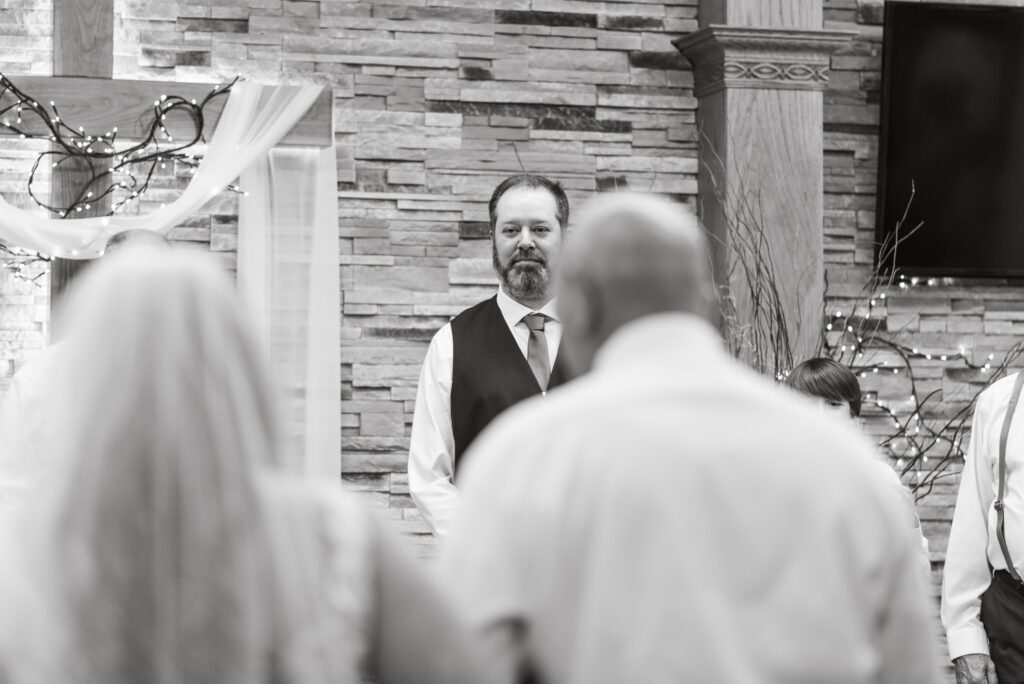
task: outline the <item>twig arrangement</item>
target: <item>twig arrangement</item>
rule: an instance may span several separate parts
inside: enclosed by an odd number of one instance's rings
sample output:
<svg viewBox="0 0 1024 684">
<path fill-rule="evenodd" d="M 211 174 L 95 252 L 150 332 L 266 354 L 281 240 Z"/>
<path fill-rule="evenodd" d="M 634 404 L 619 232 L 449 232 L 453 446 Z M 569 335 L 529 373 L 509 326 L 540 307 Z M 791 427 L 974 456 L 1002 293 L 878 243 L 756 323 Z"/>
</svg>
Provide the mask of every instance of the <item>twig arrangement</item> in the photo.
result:
<svg viewBox="0 0 1024 684">
<path fill-rule="evenodd" d="M 0 241 L 0 268 L 11 272 L 16 278 L 39 286 L 39 279 L 49 271 L 46 267 L 52 259 L 31 250 L 10 246 Z"/>
<path fill-rule="evenodd" d="M 8 78 L 0 72 L 0 125 L 23 139 L 50 140 L 52 149 L 40 153 L 34 161 L 27 183 L 27 192 L 36 204 L 62 218 L 72 218 L 108 197 L 112 198 L 110 215 L 115 214 L 129 203 L 144 195 L 158 169 L 165 169 L 169 163 L 183 165 L 194 174 L 203 158 L 194 149 L 204 143 L 205 108 L 213 100 L 229 93 L 237 78 L 224 86 L 215 86 L 201 101 L 173 95 L 163 95 L 153 103 L 152 118 L 142 139 L 137 142 L 119 146 L 117 126 L 97 136 L 62 118 L 58 105 L 51 101 L 46 106 L 20 89 Z M 45 201 L 37 194 L 35 182 L 40 169 L 58 170 L 63 167 L 85 170 L 86 177 L 68 204 L 60 205 Z M 0 243 L 0 268 L 10 270 L 17 277 L 37 284 L 45 270 L 31 267 L 51 262 L 51 258 L 32 251 Z M 191 125 L 190 133 L 183 139 L 175 140 L 167 126 L 168 117 L 183 115 Z M 31 118 L 42 123 L 45 133 L 28 132 L 26 123 Z M 227 190 L 242 192 L 238 185 L 228 185 Z"/>
<path fill-rule="evenodd" d="M 116 127 L 96 136 L 64 120 L 56 103 L 50 101 L 48 107 L 18 88 L 9 78 L 0 73 L 0 125 L 22 138 L 50 140 L 54 149 L 40 153 L 34 162 L 28 181 L 28 193 L 37 204 L 63 218 L 71 217 L 107 197 L 122 192 L 124 197 L 112 205 L 111 215 L 145 193 L 155 172 L 174 162 L 189 167 L 194 174 L 202 158 L 189 151 L 206 141 L 203 134 L 205 122 L 204 109 L 214 99 L 228 93 L 237 79 L 225 86 L 216 86 L 200 101 L 173 95 L 163 95 L 153 103 L 152 119 L 141 141 L 117 148 L 118 131 Z M 66 164 L 87 169 L 88 177 L 68 204 L 59 206 L 42 200 L 35 191 L 34 182 L 40 168 L 58 169 Z M 192 124 L 191 135 L 176 142 L 167 127 L 168 116 L 184 114 Z M 26 132 L 25 121 L 29 116 L 41 122 L 46 132 L 38 134 Z M 238 186 L 229 186 L 230 190 L 239 191 Z"/>
<path fill-rule="evenodd" d="M 878 312 L 886 306 L 887 292 L 939 284 L 936 279 L 906 278 L 899 273 L 896 258 L 899 246 L 922 228 L 922 222 L 903 232 L 915 192 L 912 183 L 910 198 L 901 219 L 879 247 L 877 267 L 848 311 L 825 311 L 826 324 L 822 340 L 824 354 L 842 363 L 864 379 L 870 374 L 904 375 L 910 388 L 909 399 L 895 406 L 871 392 L 864 393 L 863 404 L 874 407 L 892 427 L 878 443 L 895 461 L 896 468 L 920 501 L 930 493 L 938 480 L 954 475 L 949 468 L 964 457 L 964 439 L 978 394 L 1016 366 L 1024 353 L 1024 343 L 1015 344 L 997 364 L 992 353 L 979 363 L 963 346 L 954 351 L 926 351 L 900 342 L 909 334 L 905 329 L 889 330 L 887 316 Z M 941 388 L 921 393 L 914 367 L 915 361 L 955 364 L 975 375 L 975 389 L 967 400 L 953 403 L 941 397 Z M 947 411 L 938 410 L 943 403 Z"/>
<path fill-rule="evenodd" d="M 762 211 L 759 191 L 752 195 L 741 176 L 729 191 L 719 183 L 717 171 L 725 166 L 708 138 L 701 132 L 704 142 L 713 155 L 716 167 L 702 160 L 714 196 L 724 216 L 726 232 L 724 236 L 709 235 L 726 253 L 725 274 L 715 274 L 715 281 L 719 290 L 719 307 L 720 327 L 730 353 L 759 372 L 782 379 L 794 365 L 792 339 L 778 284 L 777 272 L 765 226 L 766 220 Z"/>
<path fill-rule="evenodd" d="M 862 404 L 887 426 L 878 444 L 893 460 L 900 475 L 919 501 L 930 494 L 938 481 L 954 476 L 953 463 L 962 462 L 970 417 L 979 394 L 1024 359 L 1024 342 L 1014 345 L 997 363 L 992 353 L 979 362 L 969 350 L 924 350 L 904 343 L 909 331 L 888 329 L 888 293 L 939 284 L 936 279 L 905 278 L 896 266 L 899 247 L 924 226 L 920 223 L 904 229 L 915 194 L 912 185 L 909 203 L 895 228 L 878 247 L 877 265 L 850 306 L 834 310 L 825 301 L 819 353 L 845 365 L 862 378 L 883 373 L 903 377 L 911 390 L 907 400 L 889 401 L 879 398 L 877 392 L 865 392 Z M 782 381 L 793 367 L 792 339 L 785 320 L 759 195 L 749 191 L 740 176 L 728 194 L 719 185 L 713 168 L 704 166 L 725 219 L 726 235 L 720 242 L 725 243 L 727 272 L 716 280 L 720 289 L 719 311 L 726 344 L 733 355 L 763 373 Z M 914 365 L 921 362 L 945 363 L 944 373 L 959 367 L 968 373 L 972 388 L 967 398 L 953 402 L 943 397 L 941 388 L 921 393 Z"/>
</svg>

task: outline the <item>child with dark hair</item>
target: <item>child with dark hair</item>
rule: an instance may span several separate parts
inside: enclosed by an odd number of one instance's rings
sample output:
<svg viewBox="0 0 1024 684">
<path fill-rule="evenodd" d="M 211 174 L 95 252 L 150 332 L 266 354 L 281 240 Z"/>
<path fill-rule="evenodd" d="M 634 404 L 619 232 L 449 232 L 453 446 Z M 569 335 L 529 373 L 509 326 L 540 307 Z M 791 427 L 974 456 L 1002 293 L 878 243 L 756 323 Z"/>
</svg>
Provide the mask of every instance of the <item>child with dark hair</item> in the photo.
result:
<svg viewBox="0 0 1024 684">
<path fill-rule="evenodd" d="M 851 418 L 859 418 L 861 406 L 861 389 L 854 373 L 844 366 L 831 359 L 825 358 L 814 358 L 800 364 L 792 370 L 787 380 L 789 385 L 802 393 L 822 399 L 832 408 L 848 411 Z"/>
<path fill-rule="evenodd" d="M 787 379 L 787 384 L 801 393 L 823 400 L 825 409 L 838 412 L 846 418 L 856 420 L 860 417 L 862 398 L 861 388 L 856 376 L 849 368 L 829 358 L 813 358 L 799 364 L 790 373 Z M 920 537 L 920 554 L 923 567 L 930 573 L 929 549 L 927 539 L 923 534 L 912 495 L 889 464 L 880 460 L 876 461 L 886 481 L 898 489 L 899 497 L 909 512 L 913 527 L 917 530 Z"/>
</svg>

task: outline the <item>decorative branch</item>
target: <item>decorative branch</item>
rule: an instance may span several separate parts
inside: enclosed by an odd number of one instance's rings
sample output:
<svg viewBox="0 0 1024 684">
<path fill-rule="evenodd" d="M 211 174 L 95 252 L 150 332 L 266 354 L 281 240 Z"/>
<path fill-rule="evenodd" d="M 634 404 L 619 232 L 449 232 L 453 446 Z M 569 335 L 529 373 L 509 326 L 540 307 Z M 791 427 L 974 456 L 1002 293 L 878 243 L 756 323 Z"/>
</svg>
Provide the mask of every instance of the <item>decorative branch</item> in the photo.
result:
<svg viewBox="0 0 1024 684">
<path fill-rule="evenodd" d="M 897 258 L 901 245 L 924 226 L 921 222 L 905 229 L 916 191 L 912 183 L 909 202 L 895 228 L 878 247 L 877 265 L 849 306 L 833 310 L 823 301 L 823 327 L 818 355 L 827 356 L 847 366 L 861 378 L 879 374 L 902 375 L 910 385 L 910 397 L 905 401 L 887 402 L 872 391 L 864 392 L 863 405 L 877 408 L 877 417 L 890 427 L 881 436 L 878 446 L 894 460 L 896 469 L 919 501 L 932 492 L 936 483 L 953 475 L 951 466 L 964 458 L 964 441 L 978 395 L 1024 359 L 1024 342 L 1015 345 L 996 363 L 994 353 L 978 362 L 969 350 L 924 350 L 901 341 L 909 331 L 888 329 L 887 299 L 890 292 L 939 285 L 938 278 L 906 278 L 899 273 Z M 731 353 L 761 372 L 783 380 L 793 367 L 792 345 L 777 287 L 778 280 L 767 237 L 766 224 L 758 194 L 749 192 L 741 175 L 737 174 L 727 196 L 709 162 L 703 162 L 713 193 L 725 217 L 726 236 L 710 236 L 727 250 L 727 273 L 718 278 L 723 334 Z M 951 415 L 936 417 L 942 389 L 921 393 L 914 364 L 921 361 L 954 364 L 977 375 L 970 395 L 955 405 Z M 706 135 L 704 139 L 720 169 L 725 168 Z M 750 300 L 737 305 L 737 293 Z M 942 279 L 941 284 L 952 284 L 952 279 Z"/>
<path fill-rule="evenodd" d="M 52 261 L 51 257 L 44 256 L 34 251 L 8 245 L 0 240 L 0 268 L 11 271 L 15 278 L 40 286 L 39 279 L 49 271 L 43 266 L 48 264 Z"/>
<path fill-rule="evenodd" d="M 766 223 L 759 191 L 751 193 L 741 175 L 736 176 L 734 185 L 728 191 L 720 185 L 716 169 L 724 169 L 725 165 L 708 137 L 701 131 L 702 139 L 713 156 L 716 167 L 702 160 L 714 196 L 724 216 L 726 236 L 707 235 L 726 253 L 726 274 L 714 274 L 719 293 L 719 313 L 723 335 L 730 353 L 760 372 L 782 380 L 793 366 L 792 341 L 778 285 L 777 271 L 765 227 Z"/>
<path fill-rule="evenodd" d="M 908 485 L 919 501 L 929 494 L 938 480 L 950 476 L 949 467 L 964 457 L 963 442 L 978 395 L 1015 365 L 1024 354 L 1024 343 L 1015 344 L 994 368 L 994 353 L 978 364 L 963 346 L 956 351 L 925 351 L 897 341 L 908 333 L 904 328 L 894 331 L 883 329 L 882 322 L 888 322 L 888 317 L 879 315 L 877 310 L 886 304 L 887 292 L 897 288 L 901 291 L 939 284 L 937 279 L 906 278 L 899 273 L 896 257 L 901 244 L 923 227 L 921 222 L 905 233 L 904 229 L 915 194 L 915 188 L 912 182 L 910 198 L 901 218 L 879 246 L 877 267 L 848 311 L 825 312 L 826 325 L 822 339 L 825 354 L 845 365 L 862 378 L 879 373 L 903 374 L 910 386 L 909 399 L 899 412 L 875 393 L 865 393 L 863 403 L 876 407 L 893 426 L 878 443 L 895 461 L 896 469 L 904 479 L 913 472 Z M 917 360 L 956 363 L 979 374 L 985 381 L 952 416 L 936 420 L 928 416 L 940 401 L 940 388 L 921 396 L 913 363 Z M 881 353 L 895 356 L 898 362 L 876 359 Z"/>
<path fill-rule="evenodd" d="M 111 207 L 110 216 L 146 192 L 157 168 L 165 168 L 168 162 L 183 164 L 194 174 L 202 158 L 187 151 L 206 141 L 203 133 L 205 122 L 204 109 L 212 100 L 229 92 L 237 78 L 225 86 L 216 86 L 200 101 L 173 95 L 163 95 L 153 103 L 152 118 L 142 141 L 117 149 L 117 127 L 96 136 L 62 119 L 58 106 L 51 101 L 48 108 L 18 88 L 9 78 L 0 73 L 0 124 L 21 138 L 50 140 L 55 149 L 40 153 L 34 162 L 28 181 L 28 193 L 36 204 L 64 218 L 91 208 L 92 204 L 121 191 L 126 195 Z M 37 171 L 46 163 L 54 170 L 73 160 L 82 160 L 89 176 L 68 205 L 58 206 L 43 201 L 35 194 L 34 183 Z M 193 128 L 187 139 L 176 142 L 166 126 L 168 116 L 177 113 L 186 115 Z M 24 118 L 33 117 L 41 122 L 46 130 L 44 134 L 27 133 L 24 128 Z M 235 184 L 227 188 L 240 193 Z"/>
</svg>

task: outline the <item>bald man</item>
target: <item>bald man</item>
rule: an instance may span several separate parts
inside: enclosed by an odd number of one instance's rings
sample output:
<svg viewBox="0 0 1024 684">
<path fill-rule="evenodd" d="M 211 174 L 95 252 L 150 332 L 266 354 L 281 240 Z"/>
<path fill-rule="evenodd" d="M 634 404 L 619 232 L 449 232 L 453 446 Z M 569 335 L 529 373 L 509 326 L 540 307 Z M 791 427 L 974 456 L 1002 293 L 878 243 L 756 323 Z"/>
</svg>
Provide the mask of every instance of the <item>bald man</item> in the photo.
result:
<svg viewBox="0 0 1024 684">
<path fill-rule="evenodd" d="M 493 642 L 495 663 L 508 680 L 590 684 L 633 682 L 926 683 L 938 681 L 927 597 L 898 500 L 875 481 L 871 448 L 855 430 L 729 358 L 712 324 L 713 289 L 702 231 L 686 208 L 654 195 L 619 194 L 601 196 L 585 209 L 564 252 L 557 295 L 563 304 L 563 344 L 571 362 L 589 374 L 540 400 L 530 399 L 502 415 L 473 445 L 464 475 L 462 503 L 439 568 L 473 625 Z"/>
<path fill-rule="evenodd" d="M 37 479 L 42 463 L 42 443 L 49 430 L 40 391 L 48 384 L 61 381 L 61 373 L 55 369 L 61 355 L 62 342 L 55 341 L 24 364 L 13 377 L 0 405 L 0 510 L 20 502 Z M 130 229 L 114 234 L 106 243 L 104 256 L 125 249 L 140 247 L 167 247 L 170 243 L 162 233 L 143 229 Z"/>
</svg>

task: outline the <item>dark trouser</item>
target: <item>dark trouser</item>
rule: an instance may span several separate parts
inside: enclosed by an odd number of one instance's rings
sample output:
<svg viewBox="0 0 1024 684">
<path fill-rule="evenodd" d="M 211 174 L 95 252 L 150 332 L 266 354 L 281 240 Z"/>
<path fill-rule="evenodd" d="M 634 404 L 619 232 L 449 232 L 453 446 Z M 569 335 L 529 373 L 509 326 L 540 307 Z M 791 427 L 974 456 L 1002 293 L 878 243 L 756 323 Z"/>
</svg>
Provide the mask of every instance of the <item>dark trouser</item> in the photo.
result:
<svg viewBox="0 0 1024 684">
<path fill-rule="evenodd" d="M 1018 583 L 1005 571 L 995 571 L 991 585 L 982 596 L 980 615 L 989 640 L 990 654 L 995 666 L 999 684 L 1024 684 L 1024 584 Z"/>
</svg>

